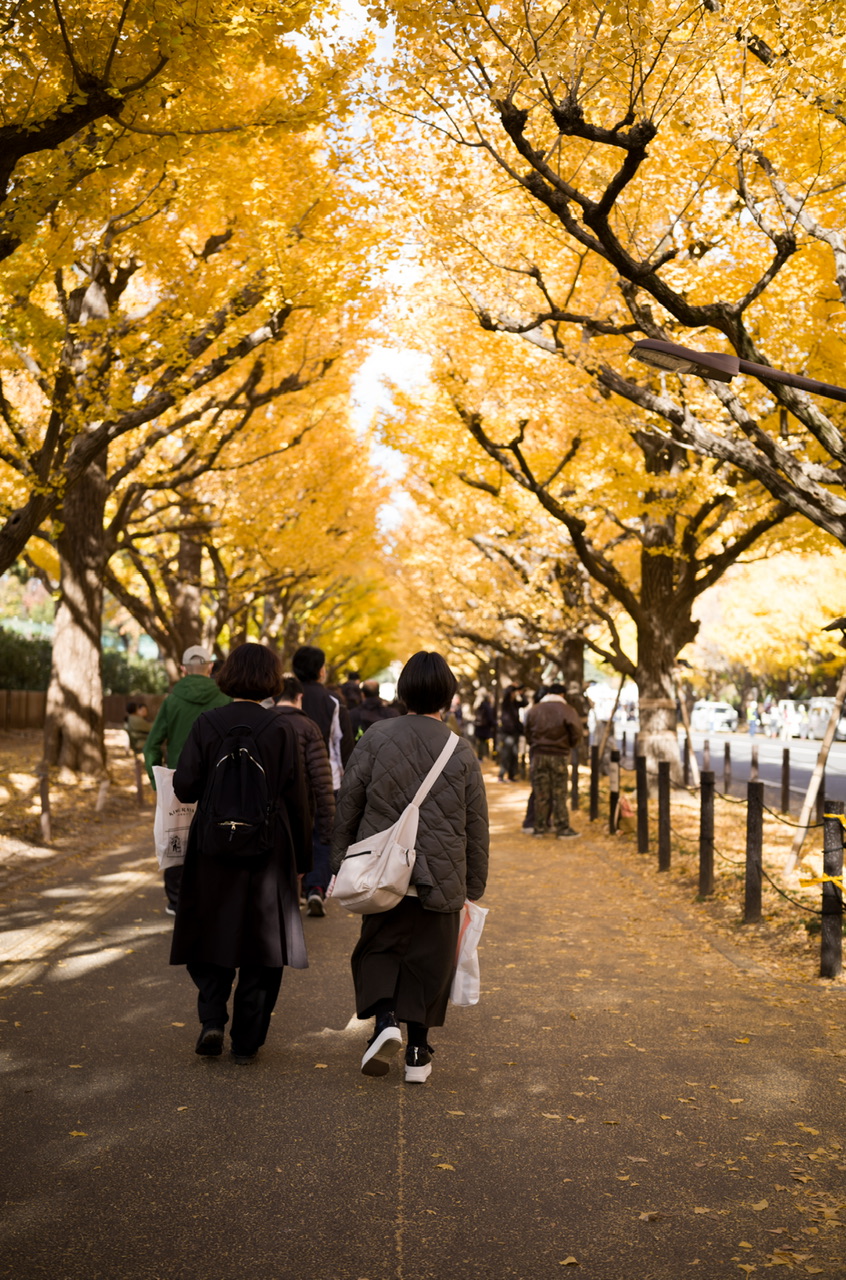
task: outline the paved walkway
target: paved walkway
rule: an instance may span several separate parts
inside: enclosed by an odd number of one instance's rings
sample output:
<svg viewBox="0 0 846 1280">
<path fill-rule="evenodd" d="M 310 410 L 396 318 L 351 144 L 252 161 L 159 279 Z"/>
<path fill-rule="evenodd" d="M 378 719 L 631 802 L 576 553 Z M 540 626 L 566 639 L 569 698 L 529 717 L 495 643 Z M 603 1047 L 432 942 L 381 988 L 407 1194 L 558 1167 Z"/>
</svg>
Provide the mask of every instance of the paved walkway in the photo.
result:
<svg viewBox="0 0 846 1280">
<path fill-rule="evenodd" d="M 566 842 L 531 839 L 518 831 L 525 788 L 491 785 L 494 842 L 481 1004 L 453 1011 L 436 1037 L 435 1070 L 426 1086 L 405 1086 L 398 1070 L 385 1079 L 366 1079 L 357 1072 L 365 1031 L 353 1021 L 348 961 L 358 922 L 332 906 L 326 920 L 305 920 L 312 968 L 286 974 L 269 1044 L 253 1068 L 195 1056 L 194 992 L 183 971 L 167 967 L 170 927 L 142 827 L 118 850 L 43 867 L 2 894 L 5 964 L 0 972 L 3 1210 L 0 1231 L 0 1275 L 24 1280 L 426 1280 L 456 1277 L 533 1280 L 569 1274 L 588 1280 L 720 1280 L 781 1267 L 803 1274 L 846 1277 L 846 1042 L 843 983 L 784 983 L 712 945 L 696 912 L 672 911 L 650 896 L 650 870 L 619 875 L 590 837 Z"/>
</svg>

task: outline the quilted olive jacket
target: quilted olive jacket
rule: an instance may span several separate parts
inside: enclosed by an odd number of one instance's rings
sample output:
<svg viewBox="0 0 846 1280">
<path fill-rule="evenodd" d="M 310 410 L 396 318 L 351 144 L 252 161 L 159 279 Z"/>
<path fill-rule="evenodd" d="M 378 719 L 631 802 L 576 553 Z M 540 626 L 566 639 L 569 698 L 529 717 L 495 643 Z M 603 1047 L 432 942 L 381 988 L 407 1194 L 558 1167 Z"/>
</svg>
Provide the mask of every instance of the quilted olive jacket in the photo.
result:
<svg viewBox="0 0 846 1280">
<path fill-rule="evenodd" d="M 430 911 L 449 912 L 460 910 L 466 897 L 476 901 L 484 894 L 488 867 L 489 838 L 486 793 L 479 763 L 471 746 L 462 738 L 421 806 L 413 879 L 421 904 Z M 330 867 L 337 872 L 347 846 L 391 826 L 409 803 L 452 732 L 445 723 L 428 717 L 410 715 L 374 723 L 358 742 L 348 762 L 338 797 Z"/>
</svg>

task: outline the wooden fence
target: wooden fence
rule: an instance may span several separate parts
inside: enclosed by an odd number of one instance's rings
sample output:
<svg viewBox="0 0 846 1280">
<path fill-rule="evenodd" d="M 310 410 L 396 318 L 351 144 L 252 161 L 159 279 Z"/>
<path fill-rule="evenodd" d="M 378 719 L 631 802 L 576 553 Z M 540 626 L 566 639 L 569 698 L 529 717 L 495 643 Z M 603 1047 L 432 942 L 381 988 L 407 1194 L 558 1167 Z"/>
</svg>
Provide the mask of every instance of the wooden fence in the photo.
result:
<svg viewBox="0 0 846 1280">
<path fill-rule="evenodd" d="M 40 730 L 45 726 L 47 691 L 0 690 L 0 732 L 19 730 Z M 109 694 L 104 696 L 104 716 L 107 727 L 123 727 L 129 696 L 121 694 Z M 151 721 L 154 717 L 163 700 L 164 695 L 146 695 L 139 695 L 148 706 Z"/>
</svg>

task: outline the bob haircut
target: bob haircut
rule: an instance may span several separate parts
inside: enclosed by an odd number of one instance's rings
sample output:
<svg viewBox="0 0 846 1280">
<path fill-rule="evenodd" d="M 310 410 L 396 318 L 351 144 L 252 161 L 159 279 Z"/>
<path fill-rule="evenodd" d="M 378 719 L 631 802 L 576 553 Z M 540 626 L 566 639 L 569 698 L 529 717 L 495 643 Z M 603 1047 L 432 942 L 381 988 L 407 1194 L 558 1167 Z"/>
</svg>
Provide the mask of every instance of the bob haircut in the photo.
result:
<svg viewBox="0 0 846 1280">
<path fill-rule="evenodd" d="M 418 714 L 432 714 L 448 707 L 457 690 L 457 681 L 443 656 L 436 652 L 419 651 L 409 658 L 400 675 L 397 684 L 397 696 L 411 712 Z"/>
<path fill-rule="evenodd" d="M 281 662 L 277 654 L 263 645 L 256 643 L 245 643 L 235 648 L 225 660 L 217 678 L 219 689 L 230 697 L 260 702 L 268 698 L 276 698 L 283 687 L 283 671 Z"/>
</svg>

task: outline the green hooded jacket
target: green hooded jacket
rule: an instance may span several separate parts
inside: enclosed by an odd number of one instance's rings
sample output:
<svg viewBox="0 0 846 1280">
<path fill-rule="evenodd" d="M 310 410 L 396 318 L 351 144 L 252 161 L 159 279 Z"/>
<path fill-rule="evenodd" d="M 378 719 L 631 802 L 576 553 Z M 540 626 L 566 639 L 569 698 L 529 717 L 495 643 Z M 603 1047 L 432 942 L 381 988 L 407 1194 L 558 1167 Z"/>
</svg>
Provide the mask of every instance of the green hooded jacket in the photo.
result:
<svg viewBox="0 0 846 1280">
<path fill-rule="evenodd" d="M 146 740 L 143 753 L 146 767 L 151 783 L 155 789 L 153 770 L 154 765 L 165 765 L 172 769 L 176 768 L 182 748 L 195 721 L 204 711 L 229 704 L 231 698 L 222 693 L 213 679 L 206 675 L 192 674 L 184 677 L 177 682 L 162 704 Z"/>
</svg>

